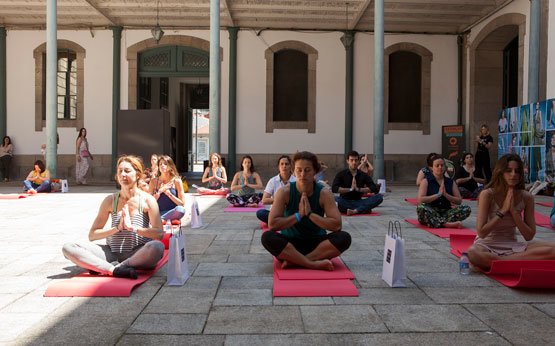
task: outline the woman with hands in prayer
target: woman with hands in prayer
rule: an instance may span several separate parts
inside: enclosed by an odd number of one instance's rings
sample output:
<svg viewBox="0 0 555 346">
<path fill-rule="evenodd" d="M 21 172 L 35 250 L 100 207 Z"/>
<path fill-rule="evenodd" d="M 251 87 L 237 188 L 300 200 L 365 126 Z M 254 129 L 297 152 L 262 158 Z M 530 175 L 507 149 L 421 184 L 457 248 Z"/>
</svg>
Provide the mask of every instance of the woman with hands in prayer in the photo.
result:
<svg viewBox="0 0 555 346">
<path fill-rule="evenodd" d="M 332 192 L 314 181 L 314 177 L 319 168 L 317 156 L 309 152 L 297 152 L 293 159 L 296 180 L 281 188 L 276 193 L 269 217 L 269 231 L 263 233 L 261 241 L 263 246 L 282 263 L 282 268 L 292 265 L 313 269 L 326 270 L 333 270 L 331 259 L 338 256 L 350 247 L 351 237 L 348 233 L 341 230 L 342 225 L 341 216 L 334 199 Z"/>
<path fill-rule="evenodd" d="M 260 190 L 264 188 L 262 181 L 259 175 L 255 170 L 254 164 L 251 156 L 245 154 L 241 161 L 241 170 L 234 175 L 231 185 L 231 192 L 226 197 L 229 202 L 236 207 L 256 207 L 262 199 L 262 193 L 257 193 L 256 190 Z"/>
<path fill-rule="evenodd" d="M 468 251 L 469 260 L 474 265 L 484 270 L 490 270 L 492 260 L 555 260 L 555 243 L 543 241 L 533 241 L 536 231 L 536 226 L 534 214 L 534 197 L 525 189 L 523 163 L 520 157 L 515 154 L 506 154 L 499 159 L 495 166 L 490 184 L 487 189 L 483 190 L 479 196 L 478 211 L 476 224 L 477 236 L 475 241 Z M 516 238 L 521 236 L 523 240 Z"/>
<path fill-rule="evenodd" d="M 463 225 L 461 221 L 467 218 L 471 212 L 471 208 L 466 205 L 461 205 L 462 199 L 456 183 L 451 179 L 444 175 L 444 160 L 440 155 L 435 155 L 430 158 L 432 165 L 432 176 L 427 179 L 423 179 L 420 183 L 418 193 L 418 200 L 417 213 L 420 224 L 433 228 L 459 228 Z M 456 205 L 453 208 L 452 204 Z"/>
<path fill-rule="evenodd" d="M 117 163 L 116 179 L 121 186 L 120 191 L 106 197 L 102 203 L 88 235 L 89 242 L 67 243 L 62 248 L 63 253 L 66 258 L 82 268 L 88 269 L 91 274 L 100 274 L 133 279 L 137 279 L 136 269 L 153 269 L 164 254 L 164 245 L 160 240 L 164 234 L 158 206 L 154 197 L 140 189 L 137 184 L 138 180 L 143 177 L 144 167 L 141 159 L 135 156 L 121 156 Z M 101 239 L 106 239 L 106 245 L 100 245 L 92 242 Z M 111 228 L 105 229 L 106 222 L 111 217 Z"/>
</svg>

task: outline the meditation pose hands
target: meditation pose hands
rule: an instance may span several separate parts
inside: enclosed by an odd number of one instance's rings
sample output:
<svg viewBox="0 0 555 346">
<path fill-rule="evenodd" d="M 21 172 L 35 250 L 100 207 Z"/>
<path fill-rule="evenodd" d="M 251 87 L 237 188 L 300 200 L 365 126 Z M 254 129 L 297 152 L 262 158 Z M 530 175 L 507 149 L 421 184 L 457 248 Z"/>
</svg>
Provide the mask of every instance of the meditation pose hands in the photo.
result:
<svg viewBox="0 0 555 346">
<path fill-rule="evenodd" d="M 306 192 L 303 192 L 299 203 L 299 213 L 301 217 L 302 218 L 311 214 L 311 209 L 310 205 Z"/>
</svg>

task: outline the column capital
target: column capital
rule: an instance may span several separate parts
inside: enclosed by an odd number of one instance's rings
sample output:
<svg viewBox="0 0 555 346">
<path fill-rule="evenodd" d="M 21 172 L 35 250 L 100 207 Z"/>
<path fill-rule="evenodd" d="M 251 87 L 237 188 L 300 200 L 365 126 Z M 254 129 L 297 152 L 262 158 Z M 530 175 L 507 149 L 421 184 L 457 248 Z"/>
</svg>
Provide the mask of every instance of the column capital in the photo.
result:
<svg viewBox="0 0 555 346">
<path fill-rule="evenodd" d="M 229 39 L 232 40 L 237 40 L 238 35 L 239 27 L 228 27 Z"/>
<path fill-rule="evenodd" d="M 350 49 L 355 39 L 355 32 L 353 31 L 345 31 L 343 36 L 340 39 L 346 50 Z"/>
<path fill-rule="evenodd" d="M 112 30 L 113 34 L 113 38 L 117 39 L 121 39 L 121 35 L 123 28 L 122 26 L 111 26 L 110 29 Z"/>
</svg>

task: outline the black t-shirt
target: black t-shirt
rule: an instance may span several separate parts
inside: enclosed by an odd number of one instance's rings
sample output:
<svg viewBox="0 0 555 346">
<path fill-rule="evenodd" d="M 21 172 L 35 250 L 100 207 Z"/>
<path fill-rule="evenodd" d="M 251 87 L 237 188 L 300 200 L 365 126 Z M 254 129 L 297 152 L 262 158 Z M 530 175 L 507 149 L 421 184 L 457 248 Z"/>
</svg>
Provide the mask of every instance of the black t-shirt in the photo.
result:
<svg viewBox="0 0 555 346">
<path fill-rule="evenodd" d="M 493 138 L 492 136 L 488 134 L 489 135 L 481 136 L 480 137 L 481 142 L 478 145 L 477 151 L 488 151 L 488 149 L 486 146 L 487 143 L 493 143 Z"/>
<path fill-rule="evenodd" d="M 335 177 L 332 186 L 332 191 L 337 194 L 339 187 L 347 188 L 351 188 L 353 176 L 348 168 L 344 170 L 339 172 Z M 379 191 L 378 187 L 377 187 L 370 176 L 363 172 L 358 169 L 355 178 L 356 182 L 356 186 L 359 188 L 368 187 L 374 193 L 378 193 Z M 346 193 L 340 194 L 342 198 L 350 200 L 360 200 L 363 194 L 363 192 L 351 191 Z"/>
<path fill-rule="evenodd" d="M 472 179 L 460 184 L 456 184 L 460 187 L 463 187 L 469 191 L 473 191 L 477 189 L 478 185 L 478 183 L 473 179 Z M 456 180 L 463 178 L 466 178 L 470 176 L 470 173 L 466 171 L 466 169 L 462 166 L 460 166 L 456 174 L 455 179 Z"/>
</svg>

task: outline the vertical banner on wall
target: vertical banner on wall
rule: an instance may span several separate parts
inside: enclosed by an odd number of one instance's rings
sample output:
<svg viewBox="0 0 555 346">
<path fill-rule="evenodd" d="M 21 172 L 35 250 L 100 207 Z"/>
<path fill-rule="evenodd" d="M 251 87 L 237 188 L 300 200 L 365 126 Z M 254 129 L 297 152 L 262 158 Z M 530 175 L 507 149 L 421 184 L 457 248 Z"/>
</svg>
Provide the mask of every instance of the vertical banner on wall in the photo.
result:
<svg viewBox="0 0 555 346">
<path fill-rule="evenodd" d="M 528 183 L 536 181 L 541 181 L 554 182 L 555 178 L 555 169 L 553 164 L 555 157 L 555 99 L 551 99 L 544 101 L 505 109 L 500 112 L 498 126 L 499 133 L 498 148 L 498 157 L 510 153 L 518 154 L 522 159 L 524 164 L 525 182 Z"/>
<path fill-rule="evenodd" d="M 452 161 L 457 168 L 461 159 L 466 146 L 465 143 L 464 129 L 464 125 L 452 125 L 448 126 L 442 126 L 442 155 L 447 159 Z"/>
</svg>

